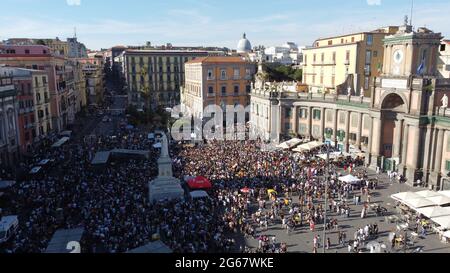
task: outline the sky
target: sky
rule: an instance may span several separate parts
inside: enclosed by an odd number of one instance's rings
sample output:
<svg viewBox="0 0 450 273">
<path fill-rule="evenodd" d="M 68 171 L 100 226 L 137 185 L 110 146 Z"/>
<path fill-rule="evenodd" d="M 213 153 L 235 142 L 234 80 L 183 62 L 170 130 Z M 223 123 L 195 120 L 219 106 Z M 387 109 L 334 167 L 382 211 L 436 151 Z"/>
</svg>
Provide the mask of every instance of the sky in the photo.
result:
<svg viewBox="0 0 450 273">
<path fill-rule="evenodd" d="M 0 19 L 0 40 L 11 38 L 61 38 L 73 37 L 76 28 L 78 40 L 84 43 L 88 48 L 96 50 L 117 45 L 137 45 L 144 44 L 148 41 L 155 45 L 171 43 L 175 46 L 222 46 L 235 49 L 244 31 L 253 45 L 275 46 L 291 41 L 301 45 L 311 45 L 317 38 L 375 29 L 382 26 L 403 24 L 404 16 L 411 13 L 411 0 L 226 0 L 40 0 L 2 0 L 2 9 Z M 450 37 L 450 0 L 414 0 L 413 26 L 424 26 Z"/>
</svg>

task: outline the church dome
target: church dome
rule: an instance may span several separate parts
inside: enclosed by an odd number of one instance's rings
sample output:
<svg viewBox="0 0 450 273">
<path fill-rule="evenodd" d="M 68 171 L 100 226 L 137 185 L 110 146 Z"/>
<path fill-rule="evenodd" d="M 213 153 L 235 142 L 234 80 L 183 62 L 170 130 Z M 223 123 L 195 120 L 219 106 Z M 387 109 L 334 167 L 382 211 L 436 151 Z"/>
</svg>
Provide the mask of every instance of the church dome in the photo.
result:
<svg viewBox="0 0 450 273">
<path fill-rule="evenodd" d="M 252 51 L 252 47 L 250 41 L 246 38 L 246 34 L 244 32 L 243 37 L 239 42 L 237 48 L 237 53 L 248 53 Z"/>
</svg>

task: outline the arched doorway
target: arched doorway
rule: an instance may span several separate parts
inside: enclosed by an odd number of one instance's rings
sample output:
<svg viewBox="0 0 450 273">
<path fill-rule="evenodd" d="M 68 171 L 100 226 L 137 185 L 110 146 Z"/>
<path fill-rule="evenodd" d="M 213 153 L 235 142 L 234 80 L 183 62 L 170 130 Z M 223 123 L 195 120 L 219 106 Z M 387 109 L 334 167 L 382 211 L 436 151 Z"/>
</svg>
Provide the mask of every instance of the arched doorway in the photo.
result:
<svg viewBox="0 0 450 273">
<path fill-rule="evenodd" d="M 381 140 L 380 151 L 380 155 L 382 158 L 382 167 L 386 170 L 397 170 L 401 160 L 402 143 L 403 133 L 403 123 L 401 114 L 406 113 L 406 104 L 400 95 L 392 93 L 385 97 L 382 103 L 381 112 L 382 130 L 380 133 Z"/>
</svg>

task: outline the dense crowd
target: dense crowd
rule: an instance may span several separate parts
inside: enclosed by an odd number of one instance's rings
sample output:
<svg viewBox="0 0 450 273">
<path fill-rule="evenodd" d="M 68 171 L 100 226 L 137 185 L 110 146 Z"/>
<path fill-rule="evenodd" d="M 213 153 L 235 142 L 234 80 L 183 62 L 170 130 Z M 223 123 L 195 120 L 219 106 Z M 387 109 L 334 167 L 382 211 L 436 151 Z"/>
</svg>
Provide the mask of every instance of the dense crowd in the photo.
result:
<svg viewBox="0 0 450 273">
<path fill-rule="evenodd" d="M 314 232 L 317 226 L 324 223 L 324 206 L 321 201 L 326 193 L 329 197 L 328 210 L 348 218 L 351 212 L 349 206 L 350 196 L 358 196 L 356 202 L 361 202 L 363 195 L 368 196 L 366 203 L 370 202 L 369 190 L 377 186 L 366 182 L 356 186 L 339 182 L 336 168 L 353 169 L 363 162 L 349 158 L 344 158 L 330 168 L 329 191 L 325 192 L 324 176 L 327 172 L 325 161 L 314 160 L 313 155 L 324 150 L 308 154 L 296 154 L 285 150 L 262 151 L 260 141 L 236 141 L 218 142 L 214 141 L 196 146 L 174 144 L 171 149 L 174 166 L 174 174 L 177 178 L 203 176 L 213 181 L 213 187 L 209 192 L 211 199 L 176 201 L 167 200 L 156 204 L 148 204 L 148 182 L 155 178 L 158 172 L 156 162 L 159 151 L 153 147 L 154 141 L 147 138 L 147 134 L 136 129 L 130 130 L 121 129 L 113 136 L 91 136 L 68 144 L 58 149 L 44 148 L 39 149 L 36 157 L 22 167 L 29 168 L 43 159 L 52 159 L 52 165 L 38 176 L 29 177 L 12 188 L 9 193 L 8 205 L 4 209 L 3 214 L 17 214 L 20 218 L 20 229 L 12 242 L 5 248 L 7 252 L 44 252 L 55 230 L 81 227 L 85 229 L 81 244 L 84 252 L 125 252 L 145 244 L 159 237 L 175 252 L 270 252 L 283 253 L 288 251 L 286 242 L 278 242 L 276 238 L 258 235 L 270 226 L 279 225 L 289 234 L 305 227 Z M 90 164 L 96 152 L 110 150 L 117 148 L 150 151 L 150 159 L 116 160 L 105 166 L 97 167 Z M 258 239 L 258 249 L 250 249 L 242 243 L 243 236 Z M 328 218 L 326 227 L 340 232 L 337 218 Z M 360 178 L 365 178 L 366 173 L 359 173 Z M 293 202 L 293 196 L 298 196 L 298 202 Z"/>
<path fill-rule="evenodd" d="M 257 231 L 267 230 L 268 226 L 281 224 L 281 228 L 285 229 L 287 234 L 307 226 L 311 231 L 315 231 L 317 225 L 324 224 L 324 208 L 322 203 L 323 197 L 326 193 L 329 199 L 328 210 L 344 217 L 350 217 L 350 196 L 357 196 L 359 202 L 367 206 L 370 201 L 369 190 L 376 188 L 376 184 L 367 180 L 367 174 L 363 172 L 356 174 L 362 179 L 360 185 L 354 185 L 342 183 L 337 179 L 340 174 L 336 171 L 338 167 L 354 170 L 363 163 L 360 159 L 344 158 L 332 165 L 329 171 L 330 176 L 328 191 L 325 191 L 324 175 L 328 173 L 326 161 L 314 160 L 312 156 L 325 151 L 325 147 L 308 154 L 296 154 L 285 150 L 262 151 L 261 147 L 262 143 L 258 141 L 234 142 L 219 142 L 213 141 L 196 147 L 188 146 L 180 147 L 177 151 L 175 159 L 175 168 L 179 176 L 204 176 L 209 178 L 213 181 L 214 187 L 211 193 L 213 199 L 220 201 L 223 212 L 223 224 L 230 233 L 242 233 L 246 237 L 251 237 L 258 240 L 259 245 L 255 252 L 286 252 L 286 242 L 270 243 L 270 239 L 259 236 Z M 340 232 L 337 218 L 327 219 L 326 227 Z M 298 196 L 299 202 L 293 202 L 293 196 Z M 360 201 L 365 194 L 367 197 L 366 201 Z M 245 193 L 242 189 L 249 189 Z M 243 251 L 250 251 L 245 247 Z"/>
</svg>

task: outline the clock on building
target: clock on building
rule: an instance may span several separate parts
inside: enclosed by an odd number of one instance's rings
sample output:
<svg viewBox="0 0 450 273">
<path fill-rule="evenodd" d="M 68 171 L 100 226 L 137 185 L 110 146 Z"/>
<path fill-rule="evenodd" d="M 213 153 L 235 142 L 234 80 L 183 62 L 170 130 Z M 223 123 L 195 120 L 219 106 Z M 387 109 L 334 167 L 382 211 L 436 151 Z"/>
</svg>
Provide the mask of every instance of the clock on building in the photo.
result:
<svg viewBox="0 0 450 273">
<path fill-rule="evenodd" d="M 396 50 L 394 53 L 394 62 L 398 64 L 399 64 L 403 61 L 404 55 L 404 54 L 402 50 Z"/>
</svg>

